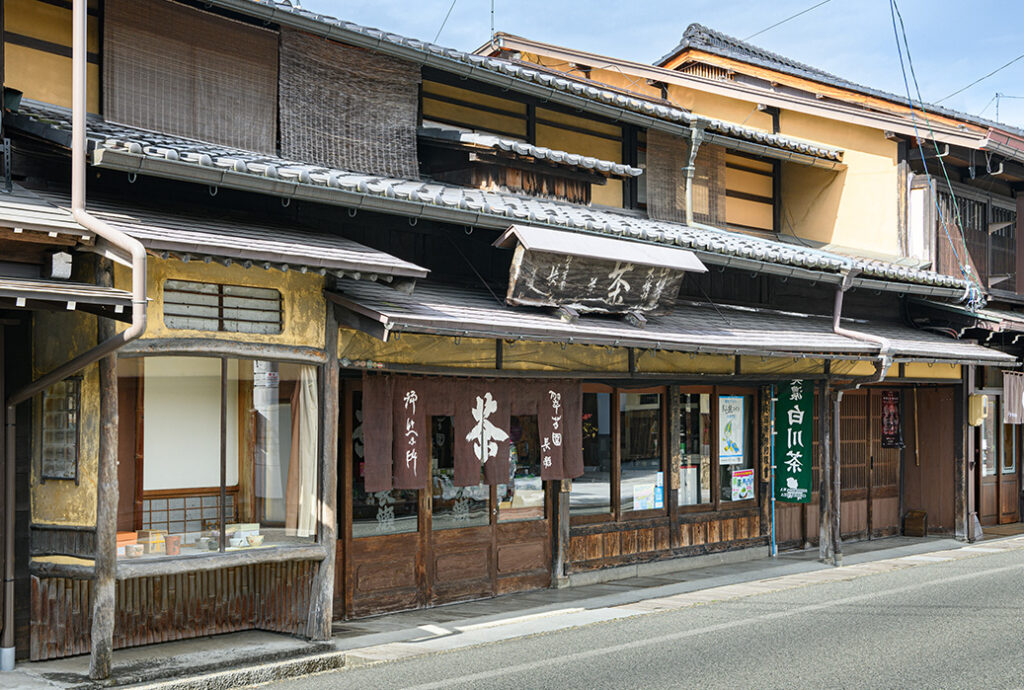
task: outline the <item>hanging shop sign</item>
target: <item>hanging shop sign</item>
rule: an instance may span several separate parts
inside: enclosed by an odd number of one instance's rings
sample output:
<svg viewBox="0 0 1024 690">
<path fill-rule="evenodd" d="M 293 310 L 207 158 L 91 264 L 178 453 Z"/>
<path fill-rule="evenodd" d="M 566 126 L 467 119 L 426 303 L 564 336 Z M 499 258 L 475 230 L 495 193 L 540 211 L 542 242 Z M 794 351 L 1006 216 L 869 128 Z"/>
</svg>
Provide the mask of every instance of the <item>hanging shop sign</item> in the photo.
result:
<svg viewBox="0 0 1024 690">
<path fill-rule="evenodd" d="M 506 303 L 517 306 L 567 307 L 577 311 L 606 313 L 647 312 L 668 309 L 674 306 L 685 272 L 705 272 L 706 268 L 692 252 L 681 248 L 644 243 L 594 234 L 583 236 L 578 233 L 528 226 L 513 226 L 495 242 L 495 246 L 515 248 L 510 270 Z"/>
<path fill-rule="evenodd" d="M 1003 375 L 1003 420 L 1004 424 L 1024 424 L 1024 375 L 1019 373 L 1005 371 Z"/>
<path fill-rule="evenodd" d="M 478 486 L 481 482 L 492 485 L 506 484 L 510 478 L 511 415 L 536 415 L 541 443 L 541 480 L 571 479 L 583 473 L 581 425 L 582 388 L 578 381 L 543 381 L 467 378 L 463 379 L 366 374 L 363 379 L 362 468 L 366 491 L 377 492 L 395 489 L 423 489 L 428 487 L 431 474 L 431 417 L 452 417 L 453 487 Z"/>
<path fill-rule="evenodd" d="M 776 500 L 794 503 L 806 503 L 810 501 L 812 480 L 813 389 L 811 381 L 793 380 L 780 387 L 775 409 L 774 429 L 775 433 L 774 445 L 775 485 Z"/>
<path fill-rule="evenodd" d="M 881 442 L 882 448 L 904 448 L 904 442 L 902 433 L 900 393 L 894 390 L 886 390 L 881 393 L 881 421 L 882 427 Z"/>
</svg>

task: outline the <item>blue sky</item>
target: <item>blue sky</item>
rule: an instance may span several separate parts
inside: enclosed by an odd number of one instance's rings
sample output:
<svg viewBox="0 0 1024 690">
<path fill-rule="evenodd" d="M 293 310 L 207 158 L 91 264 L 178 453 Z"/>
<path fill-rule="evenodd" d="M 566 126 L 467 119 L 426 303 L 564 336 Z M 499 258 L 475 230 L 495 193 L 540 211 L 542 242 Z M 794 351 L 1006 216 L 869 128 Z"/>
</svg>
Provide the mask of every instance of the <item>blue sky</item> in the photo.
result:
<svg viewBox="0 0 1024 690">
<path fill-rule="evenodd" d="M 752 0 L 633 0 L 627 2 L 550 0 L 495 0 L 495 29 L 542 41 L 642 62 L 653 62 L 677 44 L 687 24 L 697 22 L 742 39 L 815 4 L 816 0 L 777 0 L 769 3 Z M 1024 53 L 1024 3 L 1017 0 L 903 0 L 899 1 L 921 90 L 926 101 L 936 101 Z M 752 39 L 752 43 L 864 85 L 902 94 L 904 90 L 891 23 L 888 0 L 831 0 L 826 4 Z M 425 40 L 434 40 L 452 0 L 376 0 L 362 4 L 343 0 L 302 0 L 304 8 Z M 995 118 L 994 93 L 1024 97 L 1024 59 L 964 92 L 941 103 L 947 107 Z M 457 0 L 437 43 L 470 51 L 488 40 L 490 21 L 490 0 Z M 1000 99 L 999 120 L 1024 128 L 1024 98 Z"/>
</svg>

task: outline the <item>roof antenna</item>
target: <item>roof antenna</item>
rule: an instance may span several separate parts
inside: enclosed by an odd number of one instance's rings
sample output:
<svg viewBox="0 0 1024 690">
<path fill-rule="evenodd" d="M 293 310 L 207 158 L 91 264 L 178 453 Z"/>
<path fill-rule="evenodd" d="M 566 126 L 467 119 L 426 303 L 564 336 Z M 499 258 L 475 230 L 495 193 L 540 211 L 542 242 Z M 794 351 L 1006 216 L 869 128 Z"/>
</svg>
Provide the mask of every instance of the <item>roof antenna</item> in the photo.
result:
<svg viewBox="0 0 1024 690">
<path fill-rule="evenodd" d="M 495 0 L 490 0 L 490 39 L 491 47 L 492 51 L 496 49 L 495 32 L 495 26 L 494 22 L 495 12 L 494 6 L 495 4 Z"/>
</svg>

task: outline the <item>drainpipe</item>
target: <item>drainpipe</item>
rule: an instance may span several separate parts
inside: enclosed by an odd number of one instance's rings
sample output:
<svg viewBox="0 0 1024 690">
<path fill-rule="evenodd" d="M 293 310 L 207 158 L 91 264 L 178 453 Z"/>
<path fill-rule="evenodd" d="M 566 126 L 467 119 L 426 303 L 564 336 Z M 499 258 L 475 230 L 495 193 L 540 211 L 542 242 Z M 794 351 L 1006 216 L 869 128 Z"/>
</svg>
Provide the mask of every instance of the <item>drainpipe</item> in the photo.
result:
<svg viewBox="0 0 1024 690">
<path fill-rule="evenodd" d="M 146 328 L 146 289 L 147 277 L 146 252 L 141 243 L 93 216 L 86 209 L 86 195 L 87 31 L 87 0 L 74 0 L 73 5 L 72 202 L 72 215 L 79 224 L 131 257 L 132 271 L 132 320 L 128 328 L 74 358 L 14 393 L 6 400 L 6 450 L 5 454 L 4 559 L 3 633 L 0 639 L 0 671 L 13 670 L 15 649 L 13 624 L 14 566 L 13 540 L 14 534 L 15 418 L 16 407 L 56 383 L 110 354 L 143 334 Z"/>
<path fill-rule="evenodd" d="M 690 143 L 688 155 L 688 162 L 687 166 L 683 168 L 686 178 L 685 185 L 685 221 L 687 226 L 693 226 L 693 182 L 695 171 L 695 162 L 699 148 L 704 138 L 704 130 L 705 124 L 701 121 L 694 121 L 690 130 Z"/>
<path fill-rule="evenodd" d="M 828 525 L 823 521 L 820 531 L 822 547 L 819 552 L 838 567 L 842 565 L 841 527 L 840 523 L 841 465 L 841 441 L 840 430 L 841 400 L 845 391 L 858 389 L 863 385 L 883 381 L 892 363 L 891 342 L 886 338 L 841 327 L 841 317 L 845 292 L 849 289 L 855 276 L 859 271 L 844 272 L 841 284 L 836 288 L 833 316 L 833 332 L 838 335 L 878 345 L 874 374 L 856 378 L 845 384 L 832 386 L 830 381 L 826 382 L 825 393 L 831 400 L 825 402 L 826 408 L 831 403 L 832 428 L 829 467 L 822 467 L 823 472 L 831 475 L 823 483 L 829 480 Z M 829 542 L 829 548 L 824 548 L 826 536 Z"/>
</svg>

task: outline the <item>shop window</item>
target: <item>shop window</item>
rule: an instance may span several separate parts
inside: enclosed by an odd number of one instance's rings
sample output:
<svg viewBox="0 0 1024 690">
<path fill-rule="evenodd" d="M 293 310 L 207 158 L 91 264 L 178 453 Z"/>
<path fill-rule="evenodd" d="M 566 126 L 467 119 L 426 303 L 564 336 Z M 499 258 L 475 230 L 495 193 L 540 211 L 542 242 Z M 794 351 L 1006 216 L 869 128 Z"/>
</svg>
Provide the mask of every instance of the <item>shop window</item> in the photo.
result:
<svg viewBox="0 0 1024 690">
<path fill-rule="evenodd" d="M 712 432 L 711 395 L 707 393 L 691 394 L 683 392 L 680 396 L 680 468 L 678 504 L 684 506 L 708 504 L 712 502 L 711 480 L 712 452 L 711 444 Z"/>
<path fill-rule="evenodd" d="M 265 334 L 277 334 L 282 332 L 282 309 L 280 292 L 274 289 L 167 279 L 164 283 L 163 307 L 165 326 L 174 329 Z"/>
<path fill-rule="evenodd" d="M 71 377 L 51 386 L 42 393 L 42 417 L 40 447 L 40 476 L 42 480 L 55 479 L 78 481 L 79 425 L 81 377 Z"/>
<path fill-rule="evenodd" d="M 590 515 L 611 513 L 612 430 L 612 394 L 604 392 L 584 392 L 582 403 L 582 427 L 584 474 L 573 480 L 570 498 L 571 515 Z"/>
<path fill-rule="evenodd" d="M 416 532 L 418 528 L 418 490 L 398 489 L 369 493 L 365 492 L 364 426 L 361 391 L 352 391 L 351 400 L 351 416 L 352 500 L 352 533 L 355 538 L 401 533 Z"/>
<path fill-rule="evenodd" d="M 720 493 L 722 502 L 750 500 L 755 498 L 755 477 L 753 461 L 754 456 L 751 411 L 753 397 L 748 395 L 719 395 L 718 400 L 718 460 L 720 472 Z"/>
<path fill-rule="evenodd" d="M 510 454 L 509 483 L 498 485 L 497 492 L 499 503 L 498 521 L 503 522 L 544 519 L 545 515 L 544 487 L 541 477 L 541 444 L 538 429 L 538 419 L 536 415 L 511 416 L 509 433 L 510 441 Z"/>
<path fill-rule="evenodd" d="M 1018 447 L 1016 430 L 1018 426 L 1010 424 L 1002 424 L 1003 436 L 1001 474 L 1014 474 L 1016 471 Z"/>
<path fill-rule="evenodd" d="M 661 420 L 663 396 L 659 393 L 621 393 L 619 397 L 620 441 L 620 506 L 622 513 L 662 509 L 664 505 L 664 478 L 661 448 L 662 429 Z"/>
<path fill-rule="evenodd" d="M 998 471 L 998 455 L 996 422 L 993 418 L 995 413 L 990 413 L 989 416 L 983 419 L 982 426 L 981 444 L 980 451 L 982 476 L 988 476 L 996 475 Z"/>
<path fill-rule="evenodd" d="M 133 401 L 124 400 L 121 416 L 120 463 L 135 463 L 135 482 L 121 484 L 121 506 L 136 506 L 135 531 L 119 533 L 118 550 L 126 557 L 155 557 L 262 548 L 272 546 L 313 542 L 317 530 L 319 394 L 318 372 L 314 366 L 259 360 L 222 359 L 210 357 L 149 357 L 120 361 L 119 377 L 137 379 L 120 390 L 137 392 Z"/>
<path fill-rule="evenodd" d="M 645 390 L 596 390 L 583 392 L 582 418 L 584 474 L 573 480 L 570 498 L 570 513 L 574 517 L 589 521 L 603 519 L 634 518 L 665 512 L 667 491 L 664 479 L 664 388 Z"/>
<path fill-rule="evenodd" d="M 441 530 L 489 525 L 490 488 L 484 481 L 482 468 L 480 482 L 474 486 L 455 486 L 454 481 L 454 469 L 453 418 L 449 416 L 432 416 L 431 420 L 432 492 L 432 529 Z"/>
</svg>

